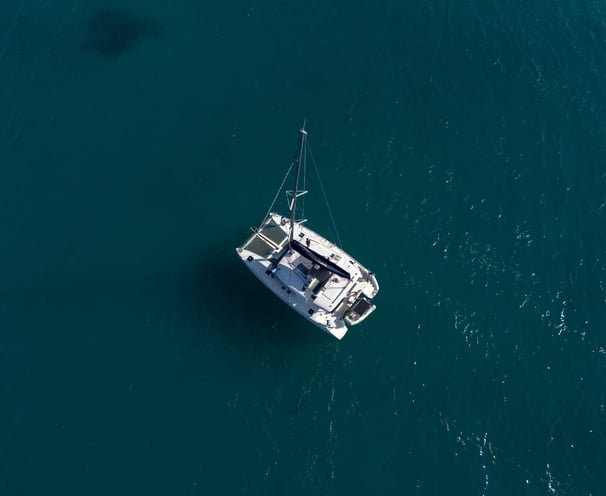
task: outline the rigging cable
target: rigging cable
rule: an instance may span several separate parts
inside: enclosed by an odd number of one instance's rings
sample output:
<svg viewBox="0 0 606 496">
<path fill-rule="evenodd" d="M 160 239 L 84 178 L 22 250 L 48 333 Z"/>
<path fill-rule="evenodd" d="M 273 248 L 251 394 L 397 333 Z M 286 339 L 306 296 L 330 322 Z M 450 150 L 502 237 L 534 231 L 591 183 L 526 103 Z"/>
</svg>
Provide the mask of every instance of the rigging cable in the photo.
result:
<svg viewBox="0 0 606 496">
<path fill-rule="evenodd" d="M 282 190 L 287 179 L 295 163 L 293 160 L 286 174 L 283 179 L 281 184 L 268 210 L 263 219 L 259 225 L 258 229 L 262 226 L 272 211 L 275 203 L 279 195 Z"/>
<path fill-rule="evenodd" d="M 336 225 L 322 182 L 320 176 L 313 154 L 311 147 L 309 143 L 309 139 L 307 139 L 307 148 L 311 157 L 313 166 L 316 173 L 322 194 L 327 207 L 328 212 L 332 223 L 339 246 L 343 247 Z"/>
</svg>

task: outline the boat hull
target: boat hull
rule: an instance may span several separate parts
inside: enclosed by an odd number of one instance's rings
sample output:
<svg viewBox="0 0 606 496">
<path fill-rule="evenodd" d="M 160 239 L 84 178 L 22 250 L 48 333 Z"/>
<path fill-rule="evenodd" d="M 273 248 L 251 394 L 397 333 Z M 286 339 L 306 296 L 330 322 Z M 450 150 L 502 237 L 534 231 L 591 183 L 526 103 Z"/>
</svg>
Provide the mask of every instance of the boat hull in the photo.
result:
<svg viewBox="0 0 606 496">
<path fill-rule="evenodd" d="M 253 233 L 249 239 L 236 250 L 242 261 L 259 280 L 286 304 L 314 325 L 338 339 L 342 339 L 348 330 L 348 326 L 359 324 L 369 316 L 377 307 L 369 302 L 377 294 L 379 287 L 374 274 L 356 261 L 345 252 L 325 238 L 303 225 L 295 223 L 293 236 L 315 256 L 306 255 L 305 250 L 294 251 L 289 243 L 290 220 L 276 213 L 271 213 L 263 225 Z"/>
</svg>

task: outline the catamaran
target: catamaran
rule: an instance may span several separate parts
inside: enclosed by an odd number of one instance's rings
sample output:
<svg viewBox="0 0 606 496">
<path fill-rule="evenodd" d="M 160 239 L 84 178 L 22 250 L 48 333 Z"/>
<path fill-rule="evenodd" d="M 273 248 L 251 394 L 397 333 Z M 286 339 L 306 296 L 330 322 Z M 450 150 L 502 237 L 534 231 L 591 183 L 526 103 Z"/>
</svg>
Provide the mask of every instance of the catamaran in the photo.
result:
<svg viewBox="0 0 606 496">
<path fill-rule="evenodd" d="M 297 152 L 268 211 L 260 225 L 252 229 L 253 233 L 236 251 L 241 259 L 257 278 L 285 303 L 309 321 L 336 338 L 342 339 L 350 326 L 357 325 L 366 319 L 377 307 L 371 301 L 380 289 L 374 273 L 362 265 L 338 246 L 303 224 L 308 220 L 301 216 L 304 197 L 308 192 L 305 188 L 306 161 L 309 153 L 315 166 L 304 124 L 300 132 Z M 288 178 L 294 171 L 294 189 L 286 191 L 289 212 L 287 217 L 273 211 L 274 205 Z M 333 219 L 324 190 L 321 186 L 331 220 Z M 338 233 L 333 221 L 335 233 L 338 240 Z"/>
</svg>

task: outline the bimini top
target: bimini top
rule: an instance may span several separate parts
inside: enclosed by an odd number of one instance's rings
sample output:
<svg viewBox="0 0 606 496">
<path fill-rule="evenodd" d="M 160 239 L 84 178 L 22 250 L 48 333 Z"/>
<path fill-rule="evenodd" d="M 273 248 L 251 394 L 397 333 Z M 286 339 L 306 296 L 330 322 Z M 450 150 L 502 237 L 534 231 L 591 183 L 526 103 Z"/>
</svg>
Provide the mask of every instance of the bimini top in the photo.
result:
<svg viewBox="0 0 606 496">
<path fill-rule="evenodd" d="M 305 258 L 317 264 L 323 268 L 339 276 L 350 280 L 351 278 L 350 274 L 330 260 L 308 248 L 296 240 L 291 241 L 291 247 Z"/>
</svg>

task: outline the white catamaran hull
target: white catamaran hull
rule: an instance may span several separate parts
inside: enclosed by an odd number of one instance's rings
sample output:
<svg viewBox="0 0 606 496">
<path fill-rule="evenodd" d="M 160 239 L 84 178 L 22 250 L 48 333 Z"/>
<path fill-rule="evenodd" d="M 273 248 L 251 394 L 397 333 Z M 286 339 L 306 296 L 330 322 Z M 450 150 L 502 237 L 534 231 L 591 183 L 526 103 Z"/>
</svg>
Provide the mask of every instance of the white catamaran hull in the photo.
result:
<svg viewBox="0 0 606 496">
<path fill-rule="evenodd" d="M 376 308 L 370 301 L 377 293 L 379 288 L 375 275 L 341 249 L 320 235 L 299 223 L 294 223 L 293 241 L 289 241 L 291 220 L 276 213 L 271 213 L 265 221 L 237 251 L 238 255 L 255 276 L 284 302 L 312 323 L 341 340 L 350 326 L 358 324 L 367 318 Z"/>
</svg>

